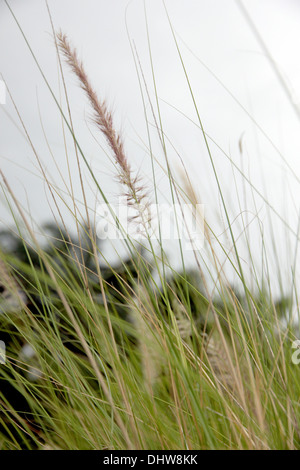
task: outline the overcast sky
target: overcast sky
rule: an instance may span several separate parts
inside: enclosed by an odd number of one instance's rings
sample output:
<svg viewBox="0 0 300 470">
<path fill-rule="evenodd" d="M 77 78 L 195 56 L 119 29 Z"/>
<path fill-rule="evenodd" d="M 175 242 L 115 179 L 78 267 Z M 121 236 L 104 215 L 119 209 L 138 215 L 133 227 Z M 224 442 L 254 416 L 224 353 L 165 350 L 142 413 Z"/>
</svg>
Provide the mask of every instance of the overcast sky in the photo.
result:
<svg viewBox="0 0 300 470">
<path fill-rule="evenodd" d="M 267 58 L 235 0 L 166 0 L 166 5 L 188 73 L 205 131 L 239 167 L 243 169 L 260 191 L 267 191 L 268 201 L 297 229 L 300 190 L 298 184 L 287 168 L 282 155 L 300 179 L 300 142 L 299 121 Z M 154 98 L 146 30 L 144 4 L 143 0 L 48 0 L 55 28 L 66 33 L 82 58 L 89 76 L 100 97 L 105 98 L 114 110 L 116 125 L 122 129 L 128 156 L 151 188 L 150 160 L 144 146 L 147 136 L 139 84 L 129 41 L 134 41 L 150 94 Z M 208 213 L 218 212 L 220 204 L 207 153 L 200 131 L 191 121 L 196 121 L 196 115 L 171 32 L 162 0 L 145 0 L 152 54 L 165 134 L 175 148 L 168 147 L 173 167 L 179 169 L 183 159 Z M 0 0 L 0 71 L 8 86 L 39 156 L 59 187 L 63 188 L 63 178 L 68 178 L 61 119 L 58 111 L 24 40 L 4 0 Z M 18 197 L 38 221 L 43 222 L 52 219 L 51 202 L 34 155 L 29 145 L 11 100 L 7 96 L 7 103 L 0 106 L 0 157 L 1 167 Z M 262 37 L 287 84 L 295 106 L 300 102 L 300 2 L 296 0 L 243 0 L 248 13 Z M 17 18 L 54 92 L 59 96 L 57 59 L 46 4 L 41 0 L 9 0 L 9 4 Z M 114 168 L 103 149 L 103 140 L 88 119 L 88 104 L 71 73 L 64 67 L 76 131 L 78 139 L 104 190 L 113 198 L 118 194 Z M 223 152 L 212 143 L 212 152 L 227 200 L 231 205 L 233 218 L 241 212 L 235 193 L 232 166 Z M 76 196 L 81 198 L 73 148 L 69 138 L 67 142 Z M 163 171 L 157 167 L 157 176 L 161 193 L 165 192 L 167 184 Z M 88 204 L 95 207 L 95 189 L 87 184 Z M 1 221 L 5 225 L 10 219 L 4 203 L 0 210 Z M 255 202 L 263 220 L 267 212 L 258 196 Z M 154 143 L 157 160 L 163 162 L 162 150 Z M 239 151 L 239 140 L 243 135 L 243 158 Z M 264 137 L 253 121 L 257 122 L 268 138 Z M 247 109 L 254 120 L 249 118 L 241 106 Z M 233 99 L 224 87 L 228 88 L 238 101 Z M 149 112 L 150 125 L 155 124 Z M 72 220 L 66 210 L 66 220 Z"/>
</svg>

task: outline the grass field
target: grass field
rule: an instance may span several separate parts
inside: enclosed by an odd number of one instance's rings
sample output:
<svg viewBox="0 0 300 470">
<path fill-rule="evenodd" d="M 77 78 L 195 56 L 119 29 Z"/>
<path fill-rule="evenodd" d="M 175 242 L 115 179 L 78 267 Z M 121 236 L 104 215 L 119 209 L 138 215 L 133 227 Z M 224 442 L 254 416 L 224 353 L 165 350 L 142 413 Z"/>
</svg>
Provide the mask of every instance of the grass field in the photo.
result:
<svg viewBox="0 0 300 470">
<path fill-rule="evenodd" d="M 290 294 L 274 295 L 267 276 L 276 255 L 261 237 L 264 272 L 262 277 L 256 262 L 257 257 L 246 230 L 242 231 L 247 254 L 247 267 L 240 250 L 241 242 L 232 226 L 230 212 L 223 189 L 226 183 L 216 169 L 210 141 L 206 134 L 176 37 L 170 21 L 171 32 L 194 107 L 199 133 L 204 140 L 220 203 L 219 209 L 231 247 L 230 251 L 207 219 L 203 220 L 204 241 L 202 250 L 195 250 L 193 268 L 185 264 L 185 253 L 181 246 L 182 268 L 174 270 L 159 236 L 154 244 L 150 236 L 151 220 L 144 222 L 148 201 L 157 202 L 159 188 L 153 171 L 153 186 L 149 192 L 126 152 L 126 140 L 115 127 L 109 104 L 98 96 L 70 39 L 53 29 L 64 101 L 58 99 L 44 76 L 57 107 L 64 131 L 73 137 L 73 154 L 67 157 L 77 160 L 82 194 L 80 202 L 72 194 L 72 180 L 68 188 L 68 198 L 49 179 L 15 103 L 15 109 L 56 210 L 50 225 L 36 228 L 21 201 L 16 198 L 12 183 L 0 169 L 2 196 L 14 217 L 14 227 L 0 232 L 0 277 L 1 281 L 0 338 L 6 344 L 6 360 L 0 367 L 0 449 L 300 449 L 299 415 L 300 368 L 295 340 L 299 334 L 296 283 Z M 64 72 L 68 68 L 72 70 L 88 106 L 93 124 L 114 163 L 121 194 L 137 212 L 137 221 L 145 231 L 142 243 L 129 236 L 125 238 L 128 256 L 113 265 L 103 259 L 103 242 L 99 242 L 94 214 L 86 202 L 85 189 L 87 184 L 93 186 L 103 202 L 108 202 L 75 134 Z M 180 177 L 169 160 L 158 100 L 152 104 L 135 49 L 132 45 L 146 114 L 150 113 L 158 135 L 173 203 L 190 204 L 196 208 L 200 202 L 184 168 Z M 61 215 L 58 202 L 66 205 L 73 218 L 75 230 L 70 231 Z M 154 167 L 158 162 L 152 151 L 151 134 L 147 118 L 149 159 Z M 293 279 L 297 278 L 296 248 L 288 263 Z M 223 260 L 235 275 L 236 283 L 229 281 Z M 19 24 L 37 68 L 43 72 Z M 264 197 L 262 201 L 271 217 L 275 214 Z M 88 170 L 89 182 L 84 180 L 81 167 Z M 244 175 L 244 184 L 255 190 Z M 296 233 L 294 239 L 296 247 L 299 237 Z"/>
</svg>

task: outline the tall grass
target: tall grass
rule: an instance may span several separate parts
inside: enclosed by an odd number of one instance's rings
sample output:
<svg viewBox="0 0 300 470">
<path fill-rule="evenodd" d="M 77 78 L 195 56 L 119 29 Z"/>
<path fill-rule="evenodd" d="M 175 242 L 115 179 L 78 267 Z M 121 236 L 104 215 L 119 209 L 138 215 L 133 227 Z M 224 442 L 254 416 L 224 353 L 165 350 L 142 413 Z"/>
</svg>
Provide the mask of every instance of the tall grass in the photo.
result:
<svg viewBox="0 0 300 470">
<path fill-rule="evenodd" d="M 56 222 L 48 227 L 38 227 L 43 237 L 38 236 L 28 215 L 16 197 L 12 186 L 1 170 L 2 190 L 16 223 L 9 234 L 1 233 L 2 240 L 8 235 L 9 244 L 1 243 L 0 266 L 2 290 L 0 309 L 1 336 L 6 342 L 6 363 L 0 366 L 0 448 L 6 449 L 297 449 L 300 443 L 299 412 L 300 368 L 292 362 L 292 346 L 297 330 L 289 315 L 294 305 L 288 296 L 275 301 L 264 280 L 259 280 L 250 242 L 244 231 L 249 254 L 247 273 L 241 262 L 240 243 L 233 230 L 223 192 L 223 181 L 215 166 L 209 138 L 205 132 L 177 39 L 170 22 L 171 31 L 198 120 L 197 125 L 204 140 L 222 204 L 232 249 L 228 250 L 208 221 L 204 220 L 204 250 L 194 252 L 196 269 L 190 270 L 185 261 L 185 254 L 181 245 L 182 269 L 175 271 L 167 257 L 159 231 L 155 244 L 150 236 L 151 222 L 144 225 L 146 234 L 143 244 L 128 236 L 125 241 L 129 258 L 121 259 L 118 267 L 103 263 L 102 245 L 98 240 L 93 214 L 86 201 L 81 164 L 88 166 L 90 180 L 105 202 L 109 202 L 75 135 L 62 58 L 66 58 L 75 73 L 92 109 L 92 119 L 98 131 L 107 142 L 128 202 L 138 208 L 137 222 L 143 221 L 144 200 L 150 198 L 147 189 L 134 173 L 122 139 L 114 126 L 112 115 L 104 101 L 99 99 L 76 52 L 64 34 L 54 35 L 59 61 L 65 101 L 64 105 L 56 98 L 18 22 L 17 23 L 58 107 L 65 128 L 71 133 L 82 187 L 82 202 L 73 197 L 72 181 L 68 189 L 71 204 L 49 179 L 15 103 L 15 108 L 57 209 Z M 199 202 L 185 168 L 179 178 L 170 163 L 158 98 L 154 108 L 139 60 L 133 45 L 133 52 L 141 87 L 146 119 L 149 108 L 156 127 L 165 161 L 172 202 L 192 204 L 196 208 Z M 60 212 L 58 201 L 63 201 L 73 215 L 76 229 L 75 234 L 69 231 Z M 233 287 L 228 280 L 223 264 L 224 256 L 239 282 L 239 289 Z M 153 166 L 157 163 L 152 150 L 151 134 L 148 127 L 148 150 Z M 153 172 L 154 202 L 159 190 Z M 250 184 L 244 174 L 244 185 Z"/>
</svg>

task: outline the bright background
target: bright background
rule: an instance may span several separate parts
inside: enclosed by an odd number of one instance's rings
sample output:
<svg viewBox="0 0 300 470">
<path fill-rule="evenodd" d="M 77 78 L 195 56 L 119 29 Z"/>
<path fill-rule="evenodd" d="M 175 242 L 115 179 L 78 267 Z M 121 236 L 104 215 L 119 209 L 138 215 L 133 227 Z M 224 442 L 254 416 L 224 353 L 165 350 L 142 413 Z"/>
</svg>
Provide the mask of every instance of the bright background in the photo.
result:
<svg viewBox="0 0 300 470">
<path fill-rule="evenodd" d="M 248 217 L 250 236 L 259 252 L 260 231 L 263 225 L 267 240 L 272 248 L 269 232 L 275 233 L 279 260 L 286 260 L 295 247 L 295 239 L 286 237 L 286 230 L 273 211 L 270 221 L 263 199 L 239 177 L 228 157 L 241 169 L 277 212 L 296 232 L 298 225 L 300 186 L 296 179 L 300 177 L 300 136 L 297 112 L 300 101 L 300 2 L 296 0 L 244 0 L 243 4 L 265 43 L 287 85 L 292 104 L 237 2 L 232 0 L 167 0 L 165 4 L 175 31 L 205 130 L 218 146 L 209 142 L 236 233 L 239 234 L 241 217 Z M 62 30 L 76 47 L 90 78 L 100 97 L 105 98 L 114 111 L 116 125 L 124 135 L 128 157 L 151 191 L 152 180 L 150 159 L 144 147 L 147 137 L 143 106 L 129 38 L 134 41 L 152 101 L 155 105 L 147 39 L 144 4 L 143 0 L 48 0 L 55 28 Z M 172 168 L 180 174 L 183 160 L 206 210 L 206 215 L 209 221 L 223 218 L 220 200 L 201 133 L 191 121 L 198 121 L 176 49 L 162 0 L 147 0 L 145 4 L 158 94 L 165 134 L 175 148 L 167 144 Z M 0 0 L 0 72 L 7 84 L 38 154 L 48 173 L 59 188 L 64 188 L 63 178 L 69 179 L 61 120 L 58 111 L 21 34 L 5 2 Z M 27 140 L 11 100 L 7 97 L 7 103 L 0 106 L 0 159 L 1 167 L 17 196 L 36 221 L 45 223 L 52 219 L 53 203 L 41 175 L 41 171 Z M 104 150 L 102 137 L 89 121 L 89 109 L 87 101 L 70 71 L 64 66 L 76 133 L 79 141 L 104 190 L 113 201 L 120 193 L 115 169 Z M 46 4 L 40 0 L 11 0 L 9 2 L 54 92 L 59 96 L 58 64 Z M 72 140 L 66 137 L 75 196 L 82 201 Z M 168 192 L 168 183 L 163 171 L 157 166 L 156 172 L 159 190 L 163 197 Z M 98 196 L 93 187 L 85 183 L 89 207 L 94 210 Z M 4 228 L 12 221 L 4 200 L 0 210 L 0 218 Z M 153 128 L 155 157 L 164 165 L 163 153 Z M 72 218 L 67 209 L 61 205 L 65 220 L 71 225 Z M 154 122 L 147 104 L 148 118 L 152 129 Z M 287 262 L 283 268 L 288 272 L 291 266 Z M 224 86 L 235 96 L 235 101 Z M 239 143 L 242 139 L 242 156 Z M 252 116 L 251 120 L 242 107 Z M 294 177 L 288 167 L 294 170 Z"/>
</svg>

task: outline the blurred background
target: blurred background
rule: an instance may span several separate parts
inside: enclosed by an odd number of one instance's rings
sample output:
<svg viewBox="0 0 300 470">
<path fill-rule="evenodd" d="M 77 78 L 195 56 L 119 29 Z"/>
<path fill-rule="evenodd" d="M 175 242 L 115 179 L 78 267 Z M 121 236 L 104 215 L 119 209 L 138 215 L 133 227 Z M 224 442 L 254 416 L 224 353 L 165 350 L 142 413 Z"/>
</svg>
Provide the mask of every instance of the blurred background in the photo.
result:
<svg viewBox="0 0 300 470">
<path fill-rule="evenodd" d="M 161 0 L 110 0 L 49 0 L 48 4 L 55 29 L 66 33 L 83 61 L 91 81 L 101 99 L 106 99 L 114 112 L 115 124 L 124 137 L 127 156 L 151 194 L 153 182 L 144 109 L 134 57 L 140 65 L 147 84 L 147 92 L 139 71 L 152 136 L 153 150 L 157 163 L 155 170 L 160 200 L 168 199 L 169 182 L 165 172 L 165 160 L 155 128 L 148 97 L 157 111 L 156 98 L 151 65 L 152 57 L 157 95 L 171 166 L 180 178 L 187 169 L 200 201 L 205 204 L 205 214 L 209 222 L 217 224 L 217 234 L 226 238 L 228 232 L 216 183 L 195 110 L 168 20 L 168 14 L 175 33 L 215 164 L 236 236 L 246 227 L 259 260 L 261 256 L 261 233 L 263 229 L 267 247 L 272 253 L 274 236 L 277 253 L 275 271 L 279 266 L 288 286 L 290 270 L 289 255 L 295 251 L 300 204 L 300 134 L 299 130 L 300 76 L 300 3 L 296 0 L 255 0 L 239 2 L 231 0 L 165 0 L 165 6 Z M 47 175 L 69 200 L 66 188 L 71 177 L 75 196 L 80 203 L 82 199 L 77 165 L 71 137 L 64 134 L 60 113 L 36 65 L 28 47 L 5 1 L 0 0 L 0 70 Z M 35 221 L 40 224 L 53 220 L 55 209 L 38 163 L 8 92 L 6 104 L 0 106 L 0 157 L 1 167 L 16 195 Z M 112 202 L 121 194 L 116 172 L 102 137 L 89 120 L 88 103 L 74 76 L 64 64 L 65 75 L 77 138 L 103 190 Z M 52 89 L 59 100 L 63 93 L 47 4 L 39 0 L 9 0 L 10 5 Z M 82 162 L 88 205 L 93 212 L 100 198 Z M 0 220 L 2 227 L 9 227 L 13 220 L 5 199 L 1 194 Z M 72 227 L 73 217 L 64 203 L 59 202 L 66 224 Z"/>
</svg>

